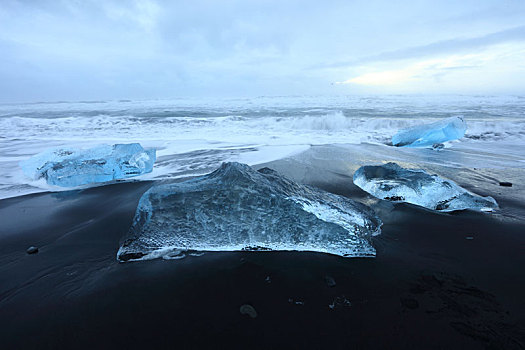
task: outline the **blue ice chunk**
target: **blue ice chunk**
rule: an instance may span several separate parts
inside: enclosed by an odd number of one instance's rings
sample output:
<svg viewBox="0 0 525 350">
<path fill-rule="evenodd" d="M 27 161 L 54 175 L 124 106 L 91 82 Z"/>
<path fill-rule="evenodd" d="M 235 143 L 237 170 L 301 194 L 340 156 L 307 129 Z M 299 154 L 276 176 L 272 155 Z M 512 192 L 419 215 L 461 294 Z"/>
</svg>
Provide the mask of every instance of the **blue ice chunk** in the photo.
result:
<svg viewBox="0 0 525 350">
<path fill-rule="evenodd" d="M 156 158 L 155 148 L 146 150 L 138 143 L 125 144 L 104 145 L 89 149 L 56 149 L 43 152 L 21 162 L 20 166 L 26 175 L 33 179 L 45 178 L 47 183 L 63 187 L 73 187 L 93 183 L 97 183 L 132 177 L 151 172 Z"/>
<path fill-rule="evenodd" d="M 493 197 L 483 197 L 467 191 L 452 181 L 443 179 L 436 175 L 431 175 L 420 169 L 405 169 L 394 163 L 389 163 L 384 165 L 374 166 L 363 166 L 356 171 L 353 178 L 354 184 L 377 198 L 394 202 L 407 202 L 433 210 L 445 212 L 468 209 L 479 211 L 491 211 L 499 207 Z"/>
<path fill-rule="evenodd" d="M 399 132 L 392 137 L 392 145 L 400 147 L 431 147 L 436 144 L 440 144 L 445 142 L 462 138 L 466 132 L 467 126 L 462 117 L 457 116 L 438 121 L 430 124 L 420 125 L 398 131 Z"/>
<path fill-rule="evenodd" d="M 220 168 L 210 174 L 183 182 L 157 185 L 146 192 L 140 200 L 132 226 L 117 254 L 118 261 L 151 259 L 159 257 L 168 258 L 180 258 L 185 252 L 257 250 L 308 251 L 323 252 L 348 257 L 366 257 L 375 255 L 375 251 L 370 242 L 370 237 L 380 233 L 381 221 L 371 209 L 350 199 L 296 183 L 267 168 L 256 171 L 247 165 L 238 163 L 224 163 Z"/>
</svg>

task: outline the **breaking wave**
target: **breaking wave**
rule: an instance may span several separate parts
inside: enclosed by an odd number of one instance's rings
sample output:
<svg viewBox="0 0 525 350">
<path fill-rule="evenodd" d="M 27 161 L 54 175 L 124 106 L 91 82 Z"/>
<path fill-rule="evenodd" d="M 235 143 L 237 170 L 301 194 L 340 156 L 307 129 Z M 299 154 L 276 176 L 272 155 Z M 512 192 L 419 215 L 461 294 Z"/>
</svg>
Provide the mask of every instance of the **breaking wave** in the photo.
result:
<svg viewBox="0 0 525 350">
<path fill-rule="evenodd" d="M 340 98 L 328 99 L 300 97 L 290 98 L 281 97 L 209 102 L 191 101 L 110 101 L 103 103 L 67 103 L 12 105 L 0 105 L 0 198 L 46 189 L 39 183 L 32 183 L 22 175 L 17 163 L 49 148 L 89 148 L 104 144 L 137 142 L 145 147 L 157 149 L 158 161 L 148 178 L 153 179 L 178 177 L 190 174 L 203 174 L 225 161 L 241 161 L 252 165 L 282 158 L 301 151 L 313 145 L 370 143 L 377 144 L 390 144 L 391 138 L 398 130 L 456 115 L 462 115 L 467 123 L 467 133 L 459 142 L 463 144 L 486 142 L 522 145 L 525 141 L 525 118 L 523 114 L 525 103 L 523 99 L 487 97 L 455 97 L 445 101 L 394 96 L 386 98 Z"/>
<path fill-rule="evenodd" d="M 190 117 L 184 116 L 156 118 L 145 116 L 99 114 L 95 116 L 63 117 L 62 118 L 0 117 L 0 132 L 4 138 L 10 139 L 31 136 L 36 137 L 65 138 L 89 135 L 93 139 L 99 138 L 104 139 L 127 135 L 146 139 L 166 135 L 179 136 L 186 133 L 194 133 L 194 136 L 214 134 L 215 139 L 220 139 L 220 135 L 227 136 L 231 134 L 244 133 L 248 136 L 253 133 L 270 136 L 291 132 L 295 134 L 302 133 L 306 139 L 318 143 L 330 143 L 334 141 L 319 137 L 325 135 L 331 136 L 335 133 L 346 133 L 348 142 L 375 141 L 380 142 L 384 139 L 391 137 L 397 130 L 420 124 L 433 122 L 437 118 L 417 118 L 353 117 L 340 111 L 335 111 L 329 113 L 313 115 L 267 116 L 254 118 L 249 116 L 233 115 L 214 117 Z M 506 138 L 525 139 L 525 119 L 521 118 L 494 120 L 466 119 L 468 126 L 466 137 L 473 140 L 500 140 Z"/>
</svg>

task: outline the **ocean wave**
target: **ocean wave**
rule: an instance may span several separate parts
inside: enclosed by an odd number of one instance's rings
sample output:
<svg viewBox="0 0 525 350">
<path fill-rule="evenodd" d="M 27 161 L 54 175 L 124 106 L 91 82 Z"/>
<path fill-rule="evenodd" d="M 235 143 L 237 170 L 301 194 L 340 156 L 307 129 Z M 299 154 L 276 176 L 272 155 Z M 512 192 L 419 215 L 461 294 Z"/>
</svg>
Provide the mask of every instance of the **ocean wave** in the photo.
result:
<svg viewBox="0 0 525 350">
<path fill-rule="evenodd" d="M 341 110 L 328 113 L 279 116 L 265 116 L 251 117 L 247 115 L 231 115 L 208 117 L 175 116 L 150 118 L 146 116 L 98 114 L 94 116 L 72 116 L 59 118 L 5 117 L 0 118 L 0 134 L 7 139 L 18 139 L 24 136 L 50 138 L 78 137 L 89 138 L 95 140 L 99 138 L 105 140 L 124 135 L 132 137 L 150 139 L 154 137 L 160 138 L 167 137 L 171 138 L 186 134 L 191 134 L 215 140 L 225 140 L 233 134 L 240 136 L 245 135 L 248 140 L 255 134 L 270 137 L 281 136 L 290 132 L 294 137 L 301 136 L 313 143 L 341 142 L 337 139 L 329 139 L 336 134 L 346 134 L 347 142 L 380 141 L 391 137 L 398 130 L 420 124 L 433 122 L 437 118 L 416 118 L 354 117 L 346 115 Z M 465 118 L 468 124 L 466 138 L 472 140 L 486 140 L 525 139 L 525 120 L 521 118 L 511 118 L 487 120 Z"/>
<path fill-rule="evenodd" d="M 349 131 L 364 132 L 369 131 L 376 132 L 381 130 L 390 133 L 398 129 L 410 125 L 415 121 L 404 119 L 376 118 L 355 118 L 347 116 L 341 111 L 334 111 L 336 112 L 318 115 L 310 115 L 283 117 L 276 117 L 262 118 L 259 120 L 253 120 L 253 124 L 259 124 L 264 127 L 289 129 L 290 130 L 338 131 L 342 131 L 349 132 Z"/>
<path fill-rule="evenodd" d="M 479 148 L 479 143 L 505 144 L 513 149 L 525 144 L 525 119 L 523 115 L 523 103 L 515 99 L 490 100 L 489 104 L 481 104 L 475 99 L 463 105 L 455 100 L 444 106 L 396 97 L 391 100 L 355 99 L 348 102 L 316 101 L 305 105 L 301 100 L 295 101 L 290 108 L 274 99 L 260 99 L 261 104 L 246 102 L 241 107 L 221 104 L 175 107 L 166 102 L 145 102 L 106 103 L 104 107 L 74 103 L 44 105 L 0 106 L 0 198 L 15 194 L 35 192 L 34 188 L 49 189 L 23 178 L 17 162 L 47 149 L 57 147 L 88 148 L 103 144 L 139 142 L 145 147 L 156 148 L 159 159 L 149 179 L 163 179 L 204 173 L 224 161 L 240 161 L 253 165 L 285 157 L 314 145 L 371 143 L 376 144 L 389 144 L 392 137 L 398 130 L 456 115 L 463 115 L 467 123 L 467 133 L 459 142 L 465 147 Z"/>
<path fill-rule="evenodd" d="M 494 141 L 514 141 L 522 139 L 525 139 L 525 120 L 495 120 L 491 121 L 481 120 L 467 120 L 468 126 L 465 138 L 473 140 Z"/>
</svg>

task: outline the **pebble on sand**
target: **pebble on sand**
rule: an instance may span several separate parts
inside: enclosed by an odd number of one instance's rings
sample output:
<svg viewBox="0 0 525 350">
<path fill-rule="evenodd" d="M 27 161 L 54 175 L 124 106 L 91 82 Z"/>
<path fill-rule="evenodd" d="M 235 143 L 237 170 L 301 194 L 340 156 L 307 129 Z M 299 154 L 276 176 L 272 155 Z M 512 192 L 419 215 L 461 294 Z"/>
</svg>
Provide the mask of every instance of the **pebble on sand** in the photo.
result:
<svg viewBox="0 0 525 350">
<path fill-rule="evenodd" d="M 417 309 L 419 306 L 419 304 L 417 300 L 412 298 L 402 298 L 404 297 L 400 298 L 400 301 L 403 306 L 409 309 Z"/>
<path fill-rule="evenodd" d="M 255 318 L 257 317 L 257 313 L 254 307 L 248 304 L 245 304 L 240 307 L 240 312 L 241 314 L 250 316 L 251 318 Z"/>
<path fill-rule="evenodd" d="M 336 286 L 336 283 L 334 278 L 330 276 L 326 275 L 328 276 L 324 276 L 326 277 L 324 278 L 326 283 L 328 287 L 332 287 Z"/>
</svg>

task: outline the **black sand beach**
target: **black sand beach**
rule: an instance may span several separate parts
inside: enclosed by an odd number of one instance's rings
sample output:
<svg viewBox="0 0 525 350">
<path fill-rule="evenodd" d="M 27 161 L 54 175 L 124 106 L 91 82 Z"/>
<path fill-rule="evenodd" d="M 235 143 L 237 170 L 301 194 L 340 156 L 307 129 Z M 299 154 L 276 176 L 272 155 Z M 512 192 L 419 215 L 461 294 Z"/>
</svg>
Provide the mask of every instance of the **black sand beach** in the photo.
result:
<svg viewBox="0 0 525 350">
<path fill-rule="evenodd" d="M 1 349 L 113 348 L 128 349 L 161 348 L 238 348 L 431 349 L 525 349 L 525 208 L 522 185 L 514 177 L 502 179 L 515 182 L 512 188 L 500 187 L 481 172 L 470 169 L 435 169 L 469 189 L 496 198 L 501 208 L 500 213 L 490 214 L 466 211 L 449 214 L 435 213 L 406 204 L 393 205 L 375 201 L 353 184 L 351 177 L 360 160 L 351 162 L 329 148 L 318 147 L 297 157 L 266 164 L 299 182 L 310 184 L 372 205 L 384 222 L 382 233 L 373 240 L 377 258 L 350 259 L 315 253 L 285 252 L 243 252 L 207 253 L 178 260 L 157 260 L 119 264 L 115 259 L 120 240 L 130 227 L 139 197 L 153 184 L 149 182 L 121 183 L 78 191 L 29 195 L 0 201 L 0 345 Z M 245 304 L 253 305 L 257 313 L 256 319 L 242 314 L 238 310 Z M 33 245 L 39 248 L 38 254 L 28 255 L 26 249 Z M 328 165 L 327 158 L 339 160 Z"/>
</svg>

